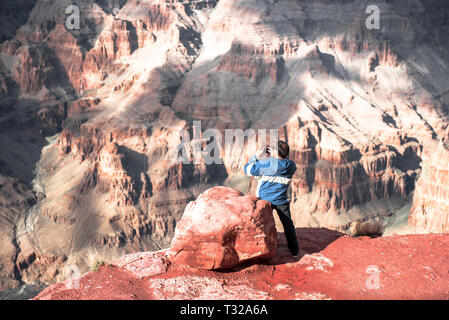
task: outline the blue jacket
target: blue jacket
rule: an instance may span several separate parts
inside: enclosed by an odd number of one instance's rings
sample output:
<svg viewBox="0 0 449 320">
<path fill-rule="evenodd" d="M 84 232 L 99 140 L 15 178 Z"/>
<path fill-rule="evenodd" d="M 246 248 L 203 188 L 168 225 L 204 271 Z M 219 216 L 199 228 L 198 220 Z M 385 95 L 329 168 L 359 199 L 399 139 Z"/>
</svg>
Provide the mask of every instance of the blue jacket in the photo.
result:
<svg viewBox="0 0 449 320">
<path fill-rule="evenodd" d="M 281 205 L 289 202 L 287 191 L 293 175 L 297 169 L 295 163 L 287 158 L 288 159 L 280 159 L 271 157 L 258 161 L 254 155 L 244 167 L 246 175 L 250 176 L 254 176 L 258 178 L 258 182 L 256 196 L 275 205 Z"/>
</svg>

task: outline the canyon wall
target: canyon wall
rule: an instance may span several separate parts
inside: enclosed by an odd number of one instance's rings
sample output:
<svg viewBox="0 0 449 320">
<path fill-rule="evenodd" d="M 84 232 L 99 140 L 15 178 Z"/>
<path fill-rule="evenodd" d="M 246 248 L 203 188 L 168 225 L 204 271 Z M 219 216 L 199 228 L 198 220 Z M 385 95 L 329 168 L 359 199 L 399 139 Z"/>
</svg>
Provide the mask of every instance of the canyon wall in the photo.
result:
<svg viewBox="0 0 449 320">
<path fill-rule="evenodd" d="M 449 151 L 441 144 L 438 149 L 427 159 L 422 164 L 423 168 L 421 176 L 417 183 L 413 199 L 413 204 L 410 211 L 409 220 L 409 224 L 416 227 L 425 232 L 449 232 L 449 201 L 449 190 L 447 182 L 449 175 Z"/>
<path fill-rule="evenodd" d="M 243 175 L 243 167 L 255 148 L 250 144 L 219 149 L 221 162 L 208 165 L 197 154 L 187 153 L 190 163 L 171 161 L 179 151 L 181 129 L 189 133 L 191 150 L 208 143 L 192 136 L 193 121 L 201 121 L 202 130 L 215 129 L 225 137 L 225 129 L 278 130 L 279 137 L 287 141 L 298 170 L 292 181 L 292 211 L 297 227 L 327 227 L 351 234 L 374 228 L 379 233 L 395 220 L 395 213 L 413 201 L 409 225 L 436 231 L 447 231 L 447 193 L 444 186 L 446 172 L 434 150 L 448 144 L 449 55 L 444 48 L 449 39 L 448 6 L 444 1 L 379 2 L 382 29 L 368 30 L 365 25 L 367 1 L 273 1 L 265 0 L 139 1 L 135 0 L 85 1 L 60 1 L 38 0 L 15 2 L 20 15 L 6 18 L 12 22 L 0 38 L 0 171 L 2 190 L 8 191 L 1 203 L 0 222 L 3 229 L 1 260 L 1 288 L 13 287 L 22 282 L 42 281 L 47 283 L 66 278 L 65 267 L 75 265 L 85 269 L 83 257 L 88 246 L 106 247 L 114 255 L 167 247 L 186 204 L 212 185 L 228 185 L 247 193 L 254 191 L 255 183 Z M 75 3 L 80 11 L 79 29 L 67 27 L 67 8 Z"/>
</svg>

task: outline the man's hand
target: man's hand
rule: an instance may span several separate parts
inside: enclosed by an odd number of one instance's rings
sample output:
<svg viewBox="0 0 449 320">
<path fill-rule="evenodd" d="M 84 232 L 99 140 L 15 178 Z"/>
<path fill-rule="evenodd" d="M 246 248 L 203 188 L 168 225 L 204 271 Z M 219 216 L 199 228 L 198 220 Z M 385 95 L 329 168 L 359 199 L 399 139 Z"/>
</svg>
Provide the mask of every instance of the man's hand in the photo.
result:
<svg viewBox="0 0 449 320">
<path fill-rule="evenodd" d="M 278 151 L 279 150 L 268 147 L 267 150 L 270 156 L 276 158 L 278 157 Z"/>
<path fill-rule="evenodd" d="M 263 157 L 277 157 L 277 150 L 269 147 L 265 148 L 263 148 L 259 150 L 256 152 L 256 156 L 257 160 L 258 160 Z"/>
<path fill-rule="evenodd" d="M 265 156 L 266 150 L 266 148 L 265 148 L 258 150 L 256 153 L 256 159 L 259 160 L 264 154 Z"/>
</svg>

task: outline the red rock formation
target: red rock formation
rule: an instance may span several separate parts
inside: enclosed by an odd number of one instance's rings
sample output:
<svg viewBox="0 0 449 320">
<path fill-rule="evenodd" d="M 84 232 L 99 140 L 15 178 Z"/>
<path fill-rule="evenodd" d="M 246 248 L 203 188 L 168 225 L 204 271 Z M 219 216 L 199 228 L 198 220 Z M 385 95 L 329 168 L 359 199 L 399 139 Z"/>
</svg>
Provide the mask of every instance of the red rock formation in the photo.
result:
<svg viewBox="0 0 449 320">
<path fill-rule="evenodd" d="M 270 204 L 253 196 L 244 196 L 239 191 L 224 187 L 214 187 L 204 192 L 194 201 L 188 204 L 181 219 L 178 224 L 168 255 L 174 256 L 170 259 L 176 263 L 211 270 L 232 267 L 246 260 L 261 257 L 269 257 L 274 255 L 277 242 L 276 230 Z"/>
<path fill-rule="evenodd" d="M 257 85 L 264 79 L 268 77 L 275 83 L 279 82 L 284 70 L 283 70 L 285 61 L 281 56 L 273 54 L 264 54 L 264 52 L 258 52 L 256 48 L 246 47 L 242 44 L 237 42 L 233 42 L 230 51 L 221 59 L 220 64 L 217 68 L 217 71 L 228 71 L 253 82 Z"/>
<path fill-rule="evenodd" d="M 225 273 L 220 273 L 193 268 L 173 263 L 168 265 L 165 251 L 141 253 L 123 257 L 117 262 L 81 276 L 49 287 L 35 297 L 36 300 L 97 299 L 123 299 L 127 300 L 148 299 L 172 299 L 195 300 L 199 299 L 228 300 L 247 299 L 251 300 L 276 299 L 288 300 L 359 299 L 447 299 L 449 295 L 449 284 L 447 274 L 449 255 L 447 249 L 449 242 L 449 236 L 445 234 L 415 235 L 374 238 L 352 238 L 324 228 L 316 229 L 297 229 L 302 258 L 296 261 L 291 258 L 282 233 L 282 240 L 275 256 L 267 260 L 260 260 L 251 262 Z"/>
<path fill-rule="evenodd" d="M 136 197 L 136 191 L 132 179 L 123 167 L 123 161 L 124 155 L 119 153 L 118 145 L 113 143 L 107 145 L 103 148 L 99 158 L 99 181 L 102 191 L 109 192 L 111 196 L 111 200 L 115 202 L 118 207 L 124 207 L 133 205 Z"/>
</svg>

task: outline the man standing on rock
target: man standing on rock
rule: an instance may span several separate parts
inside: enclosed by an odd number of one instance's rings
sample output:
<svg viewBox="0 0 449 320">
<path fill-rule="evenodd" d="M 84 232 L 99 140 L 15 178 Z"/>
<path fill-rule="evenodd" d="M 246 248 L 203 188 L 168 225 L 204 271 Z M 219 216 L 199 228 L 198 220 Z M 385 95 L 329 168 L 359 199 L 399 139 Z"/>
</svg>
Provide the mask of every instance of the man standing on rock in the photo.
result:
<svg viewBox="0 0 449 320">
<path fill-rule="evenodd" d="M 299 253 L 299 247 L 294 224 L 291 218 L 289 197 L 287 193 L 292 177 L 296 170 L 296 166 L 294 162 L 288 159 L 289 153 L 289 147 L 287 143 L 279 140 L 277 149 L 266 148 L 258 151 L 256 155 L 250 159 L 244 168 L 246 175 L 257 177 L 258 181 L 256 196 L 271 203 L 272 208 L 275 209 L 282 223 L 290 252 L 296 259 Z M 268 155 L 263 159 L 260 158 L 264 155 Z"/>
</svg>

